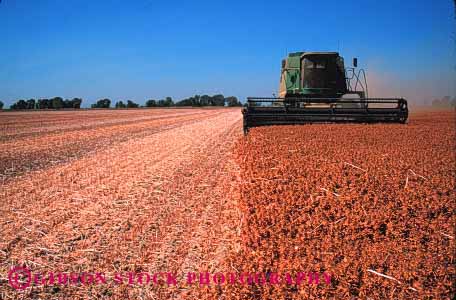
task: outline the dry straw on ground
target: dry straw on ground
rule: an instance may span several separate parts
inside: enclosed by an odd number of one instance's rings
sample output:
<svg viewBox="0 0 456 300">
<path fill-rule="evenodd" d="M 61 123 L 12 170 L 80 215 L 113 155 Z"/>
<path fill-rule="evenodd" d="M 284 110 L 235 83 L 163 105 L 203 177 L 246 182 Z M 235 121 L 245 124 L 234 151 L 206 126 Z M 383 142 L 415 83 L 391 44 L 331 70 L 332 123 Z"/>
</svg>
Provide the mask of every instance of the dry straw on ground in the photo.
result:
<svg viewBox="0 0 456 300">
<path fill-rule="evenodd" d="M 0 294 L 2 299 L 31 298 L 87 299 L 91 298 L 138 299 L 164 299 L 185 293 L 184 287 L 167 287 L 115 285 L 32 287 L 20 293 L 9 287 L 6 277 L 11 266 L 19 264 L 27 266 L 35 272 L 103 272 L 109 275 L 119 272 L 175 272 L 179 274 L 207 269 L 216 265 L 231 250 L 235 238 L 239 213 L 235 204 L 237 167 L 231 158 L 232 145 L 241 134 L 239 110 L 161 110 L 162 115 L 151 109 L 146 119 L 138 121 L 136 114 L 142 110 L 127 112 L 134 122 L 115 123 L 116 112 L 110 112 L 110 125 L 98 124 L 83 129 L 77 128 L 62 132 L 50 132 L 44 129 L 27 144 L 22 136 L 6 140 L 0 147 L 17 141 L 17 148 L 8 155 L 34 153 L 34 148 L 47 153 L 55 151 L 64 157 L 55 166 L 32 155 L 18 161 L 35 164 L 36 168 L 21 175 L 3 172 L 5 179 L 0 189 L 0 221 L 2 232 L 0 239 L 0 273 L 2 277 Z M 65 154 L 75 155 L 75 159 L 66 162 Z M 48 141 L 54 138 L 63 142 L 58 145 Z M 5 156 L 4 161 L 16 160 Z"/>
</svg>

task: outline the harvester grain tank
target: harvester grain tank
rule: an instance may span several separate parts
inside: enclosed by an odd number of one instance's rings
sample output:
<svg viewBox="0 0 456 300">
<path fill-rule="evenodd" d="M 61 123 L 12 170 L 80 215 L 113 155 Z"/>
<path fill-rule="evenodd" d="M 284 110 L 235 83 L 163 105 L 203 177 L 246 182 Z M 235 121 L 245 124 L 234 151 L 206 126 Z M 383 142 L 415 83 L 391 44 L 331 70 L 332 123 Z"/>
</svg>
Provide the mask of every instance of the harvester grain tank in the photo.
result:
<svg viewBox="0 0 456 300">
<path fill-rule="evenodd" d="M 345 67 L 343 58 L 336 52 L 297 52 L 290 54 L 282 61 L 279 94 L 278 98 L 262 97 L 248 97 L 247 106 L 243 109 L 244 129 L 245 134 L 251 128 L 256 126 L 302 124 L 317 122 L 358 122 L 365 123 L 382 122 L 405 123 L 408 117 L 408 111 L 407 100 L 400 98 L 369 98 L 365 71 L 357 68 L 357 59 L 353 59 L 353 67 Z"/>
</svg>

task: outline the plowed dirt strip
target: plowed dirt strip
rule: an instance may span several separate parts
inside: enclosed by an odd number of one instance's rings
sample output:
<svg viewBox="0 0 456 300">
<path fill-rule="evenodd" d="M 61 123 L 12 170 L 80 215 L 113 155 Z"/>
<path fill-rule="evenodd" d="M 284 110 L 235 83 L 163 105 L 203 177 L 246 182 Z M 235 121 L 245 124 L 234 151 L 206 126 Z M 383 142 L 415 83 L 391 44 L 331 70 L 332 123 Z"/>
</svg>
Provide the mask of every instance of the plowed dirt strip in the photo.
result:
<svg viewBox="0 0 456 300">
<path fill-rule="evenodd" d="M 177 127 L 205 118 L 209 118 L 220 114 L 222 110 L 195 110 L 191 113 L 182 112 L 166 117 L 157 117 L 152 109 L 147 111 L 154 114 L 154 118 L 126 122 L 109 125 L 99 123 L 94 126 L 68 132 L 64 130 L 51 134 L 42 134 L 35 137 L 21 138 L 5 141 L 0 143 L 0 178 L 6 179 L 10 177 L 19 175 L 25 172 L 38 169 L 65 162 L 71 159 L 75 159 L 94 152 L 116 143 L 162 131 L 166 129 Z M 116 115 L 112 113 L 111 118 L 115 119 Z M 134 116 L 130 115 L 134 120 Z"/>
<path fill-rule="evenodd" d="M 219 113 L 179 127 L 118 143 L 89 157 L 76 160 L 68 164 L 30 173 L 0 186 L 0 200 L 4 204 L 0 210 L 2 233 L 0 238 L 1 276 L 5 277 L 11 265 L 25 262 L 32 270 L 47 271 L 59 270 L 69 272 L 90 270 L 108 273 L 133 271 L 158 272 L 175 272 L 179 275 L 215 267 L 226 253 L 234 251 L 239 215 L 237 208 L 237 168 L 230 154 L 234 143 L 241 134 L 240 111 L 236 110 L 220 110 Z M 187 287 L 168 287 L 113 285 L 90 287 L 62 287 L 56 290 L 51 287 L 36 287 L 19 293 L 8 286 L 4 279 L 1 283 L 4 299 L 15 299 L 19 295 L 29 297 L 54 297 L 70 299 L 85 299 L 91 297 L 166 299 L 170 297 L 180 297 L 188 292 Z"/>
<path fill-rule="evenodd" d="M 254 128 L 239 146 L 239 163 L 241 167 L 241 190 L 240 207 L 243 218 L 241 252 L 232 254 L 226 259 L 224 270 L 240 270 L 262 274 L 304 274 L 302 283 L 287 282 L 284 277 L 278 283 L 225 285 L 199 293 L 202 299 L 214 299 L 222 295 L 228 299 L 455 299 L 455 189 L 456 172 L 455 147 L 455 112 L 415 113 L 407 125 L 377 124 L 373 125 L 331 124 Z M 308 284 L 309 272 L 319 273 L 319 284 Z M 323 272 L 332 274 L 331 284 L 325 284 Z"/>
</svg>

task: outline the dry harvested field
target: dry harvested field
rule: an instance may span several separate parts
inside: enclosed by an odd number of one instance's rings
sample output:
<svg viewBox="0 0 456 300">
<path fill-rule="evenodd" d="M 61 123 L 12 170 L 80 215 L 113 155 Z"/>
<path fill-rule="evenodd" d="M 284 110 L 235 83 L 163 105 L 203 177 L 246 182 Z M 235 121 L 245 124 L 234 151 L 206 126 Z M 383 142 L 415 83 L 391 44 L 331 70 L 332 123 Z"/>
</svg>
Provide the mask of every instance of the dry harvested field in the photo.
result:
<svg viewBox="0 0 456 300">
<path fill-rule="evenodd" d="M 32 113 L 22 112 L 5 113 L 0 116 L 0 145 L 1 149 L 0 156 L 0 174 L 3 178 L 24 173 L 31 170 L 41 169 L 50 165 L 73 159 L 77 159 L 99 150 L 104 150 L 113 145 L 136 138 L 145 137 L 156 133 L 190 124 L 219 115 L 221 111 L 214 110 L 178 109 L 158 109 L 154 110 L 123 110 L 117 111 L 111 110 L 58 112 L 58 111 Z"/>
<path fill-rule="evenodd" d="M 453 299 L 455 292 L 455 131 L 455 112 L 420 112 L 412 115 L 408 124 L 341 125 L 331 124 L 253 128 L 247 137 L 242 136 L 240 109 L 157 109 L 153 110 L 107 110 L 0 114 L 0 299 L 236 299 Z M 133 284 L 94 280 L 91 284 L 50 283 L 49 273 L 71 274 L 102 272 L 108 279 L 118 274 L 167 272 L 177 274 L 178 284 L 149 283 L 133 278 Z M 27 267 L 33 274 L 42 273 L 46 284 L 33 283 L 23 290 L 13 289 L 8 274 L 13 266 Z M 188 273 L 220 273 L 209 285 L 185 282 Z M 243 283 L 241 273 L 250 273 Z"/>
</svg>

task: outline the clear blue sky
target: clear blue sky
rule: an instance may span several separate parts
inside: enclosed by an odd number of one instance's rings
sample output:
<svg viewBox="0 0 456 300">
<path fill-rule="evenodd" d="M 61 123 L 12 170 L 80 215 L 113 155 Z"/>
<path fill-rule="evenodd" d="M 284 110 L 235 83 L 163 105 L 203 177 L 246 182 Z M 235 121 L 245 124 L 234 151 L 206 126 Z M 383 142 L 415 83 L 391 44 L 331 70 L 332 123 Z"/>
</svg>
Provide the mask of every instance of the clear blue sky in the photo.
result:
<svg viewBox="0 0 456 300">
<path fill-rule="evenodd" d="M 372 96 L 401 96 L 420 101 L 430 97 L 456 96 L 456 67 L 454 2 L 449 0 L 423 1 L 410 0 L 400 1 L 305 1 L 301 0 L 281 1 L 220 1 L 212 0 L 196 1 L 109 0 L 87 1 L 65 0 L 2 0 L 0 4 L 0 99 L 8 105 L 19 98 L 82 97 L 86 106 L 100 98 L 108 97 L 115 101 L 129 99 L 142 103 L 149 98 L 159 99 L 168 96 L 178 99 L 196 94 L 220 94 L 237 96 L 242 100 L 247 96 L 270 96 L 273 91 L 277 91 L 281 59 L 287 52 L 303 50 L 326 51 L 340 51 L 348 63 L 354 55 L 359 58 L 360 66 L 367 70 Z"/>
</svg>

